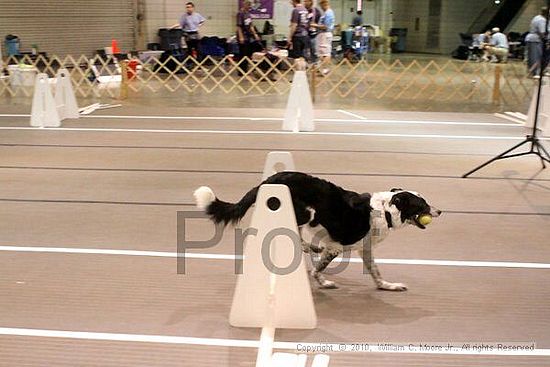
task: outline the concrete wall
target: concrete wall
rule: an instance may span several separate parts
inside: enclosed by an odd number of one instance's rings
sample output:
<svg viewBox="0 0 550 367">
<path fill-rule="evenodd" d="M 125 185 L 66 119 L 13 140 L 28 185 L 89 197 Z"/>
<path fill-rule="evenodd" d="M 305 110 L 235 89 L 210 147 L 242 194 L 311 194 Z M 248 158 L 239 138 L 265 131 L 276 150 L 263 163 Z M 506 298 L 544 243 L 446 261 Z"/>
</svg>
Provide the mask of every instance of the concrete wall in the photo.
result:
<svg viewBox="0 0 550 367">
<path fill-rule="evenodd" d="M 202 33 L 206 35 L 232 36 L 235 32 L 235 16 L 238 10 L 238 0 L 194 0 L 197 11 L 208 19 L 202 29 Z M 142 24 L 144 43 L 157 41 L 157 32 L 159 28 L 171 26 L 176 23 L 181 13 L 185 11 L 185 0 L 139 0 L 143 2 L 144 20 Z M 272 21 L 275 27 L 275 33 L 288 34 L 289 19 L 292 8 L 288 0 L 275 0 L 275 17 Z M 356 0 L 332 0 L 331 5 L 335 12 L 336 22 L 349 24 L 355 14 L 357 6 Z M 375 23 L 377 2 L 388 2 L 384 0 L 372 1 L 363 0 L 364 20 L 370 23 Z M 262 30 L 264 21 L 258 21 L 257 27 Z"/>
<path fill-rule="evenodd" d="M 439 47 L 433 48 L 428 48 L 429 0 L 379 0 L 371 1 L 363 0 L 364 19 L 366 23 L 380 25 L 384 32 L 388 32 L 391 27 L 408 28 L 407 45 L 407 52 L 439 53 L 448 54 L 457 47 L 460 41 L 458 33 L 467 31 L 474 21 L 487 7 L 496 6 L 493 0 L 442 0 Z M 231 36 L 235 31 L 235 15 L 237 11 L 237 0 L 194 0 L 198 11 L 208 19 L 202 30 L 203 34 L 208 35 Z M 143 23 L 144 42 L 157 42 L 157 29 L 175 24 L 185 7 L 185 0 L 139 0 L 144 2 L 145 21 Z M 275 32 L 284 34 L 288 33 L 289 16 L 292 9 L 288 0 L 275 0 L 275 18 L 273 22 L 275 26 Z M 356 9 L 356 0 L 332 0 L 331 4 L 336 14 L 337 23 L 349 24 Z M 525 28 L 532 16 L 533 10 L 539 7 L 542 0 L 531 0 L 529 6 L 524 9 L 525 15 L 518 18 L 513 28 Z M 263 20 L 258 25 L 260 30 L 263 26 Z"/>
<path fill-rule="evenodd" d="M 394 0 L 390 7 L 382 10 L 380 14 L 379 23 L 386 32 L 393 27 L 398 28 L 407 28 L 407 46 L 406 48 L 408 52 L 427 52 L 426 45 L 426 40 L 428 24 L 428 6 L 429 0 Z M 387 17 L 388 11 L 390 14 L 390 19 L 383 19 Z M 418 17 L 418 30 L 415 26 Z M 433 50 L 437 53 L 440 50 Z M 415 6 L 411 6 L 413 1 Z"/>
<path fill-rule="evenodd" d="M 480 0 L 474 1 L 470 0 L 466 1 L 447 0 L 443 0 L 441 34 L 441 53 L 448 54 L 458 46 L 460 42 L 459 32 L 467 32 L 472 23 L 485 8 L 490 6 L 495 7 L 494 0 Z"/>
<path fill-rule="evenodd" d="M 228 36 L 234 34 L 235 30 L 235 16 L 237 12 L 237 0 L 194 0 L 197 11 L 205 17 L 207 21 L 201 30 L 204 35 L 211 35 Z M 157 42 L 157 33 L 159 28 L 168 27 L 178 22 L 179 17 L 185 10 L 185 0 L 145 0 L 145 8 L 144 20 L 146 31 L 146 42 Z"/>
<path fill-rule="evenodd" d="M 429 8 L 430 0 L 392 0 L 390 9 L 392 21 L 390 22 L 384 21 L 384 14 L 388 12 L 388 9 L 379 13 L 378 21 L 382 24 L 386 23 L 389 27 L 408 28 L 407 43 L 407 52 L 435 53 L 449 54 L 460 44 L 459 32 L 466 32 L 473 22 L 479 15 L 483 11 L 489 6 L 496 6 L 493 0 L 465 0 L 461 1 L 451 0 L 442 0 L 441 7 L 441 15 L 439 27 L 440 31 L 439 47 L 433 48 L 428 47 Z M 378 7 L 385 7 L 381 3 Z M 418 21 L 418 29 L 416 27 Z"/>
</svg>

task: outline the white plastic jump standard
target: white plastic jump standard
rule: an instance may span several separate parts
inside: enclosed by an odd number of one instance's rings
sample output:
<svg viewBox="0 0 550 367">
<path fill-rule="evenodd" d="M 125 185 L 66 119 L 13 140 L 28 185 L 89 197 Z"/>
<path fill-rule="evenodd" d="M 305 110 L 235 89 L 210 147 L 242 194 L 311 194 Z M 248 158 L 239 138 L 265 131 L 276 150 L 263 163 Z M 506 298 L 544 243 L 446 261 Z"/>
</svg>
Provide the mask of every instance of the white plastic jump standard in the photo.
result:
<svg viewBox="0 0 550 367">
<path fill-rule="evenodd" d="M 270 367 L 306 367 L 307 361 L 307 355 L 303 354 L 279 353 L 274 353 L 272 358 Z"/>
<path fill-rule="evenodd" d="M 319 354 L 315 356 L 312 364 L 311 367 L 327 367 L 329 366 L 330 358 L 328 355 L 323 354 Z"/>
<path fill-rule="evenodd" d="M 70 75 L 67 69 L 64 68 L 59 70 L 56 76 L 57 80 L 56 85 L 55 101 L 60 120 L 63 120 L 68 118 L 75 119 L 79 118 L 79 111 L 74 91 L 71 82 Z"/>
<path fill-rule="evenodd" d="M 304 131 L 315 131 L 313 111 L 313 106 L 306 71 L 302 70 L 298 70 L 294 74 L 292 85 L 286 108 L 282 129 L 286 131 L 291 131 L 295 132 Z"/>
<path fill-rule="evenodd" d="M 289 189 L 284 185 L 262 185 L 259 190 L 250 227 L 257 230 L 257 234 L 246 238 L 244 248 L 243 274 L 239 275 L 228 322 L 233 326 L 244 327 L 264 327 L 298 329 L 312 329 L 316 327 L 317 321 L 310 284 L 303 257 L 299 234 Z M 268 201 L 278 201 L 280 205 L 275 211 L 268 206 Z M 267 261 L 267 266 L 263 263 Z"/>
<path fill-rule="evenodd" d="M 30 123 L 34 127 L 58 127 L 62 124 L 56 107 L 56 103 L 52 94 L 47 74 L 41 73 L 36 76 Z"/>
<path fill-rule="evenodd" d="M 295 171 L 295 166 L 293 158 L 291 152 L 275 151 L 268 153 L 264 167 L 263 173 L 262 180 L 264 180 L 276 173 L 284 171 Z"/>
</svg>

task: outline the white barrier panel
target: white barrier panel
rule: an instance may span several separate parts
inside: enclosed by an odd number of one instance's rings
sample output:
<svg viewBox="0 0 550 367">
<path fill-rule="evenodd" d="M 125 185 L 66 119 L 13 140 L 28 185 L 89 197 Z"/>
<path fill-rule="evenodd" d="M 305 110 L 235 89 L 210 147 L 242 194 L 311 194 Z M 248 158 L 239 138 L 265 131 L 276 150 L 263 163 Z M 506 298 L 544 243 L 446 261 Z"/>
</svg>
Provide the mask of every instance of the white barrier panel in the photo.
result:
<svg viewBox="0 0 550 367">
<path fill-rule="evenodd" d="M 295 171 L 295 166 L 293 158 L 290 152 L 275 151 L 268 153 L 264 167 L 262 181 L 273 175 L 279 172 L 286 171 Z"/>
<path fill-rule="evenodd" d="M 330 358 L 328 355 L 322 354 L 320 354 L 315 356 L 312 364 L 311 367 L 327 367 L 329 366 Z"/>
<path fill-rule="evenodd" d="M 36 76 L 34 93 L 32 105 L 30 125 L 34 127 L 59 127 L 61 124 L 60 118 L 57 110 L 55 101 L 52 93 L 47 74 L 41 73 Z"/>
<path fill-rule="evenodd" d="M 270 367 L 306 367 L 307 359 L 307 355 L 303 354 L 299 354 L 282 353 L 278 352 L 273 354 Z"/>
<path fill-rule="evenodd" d="M 550 121 L 549 123 L 550 115 L 550 87 L 548 84 L 548 77 L 543 77 L 544 85 L 542 86 L 540 103 L 539 110 L 539 118 L 537 128 L 541 131 L 543 136 L 550 136 Z M 535 86 L 535 88 L 529 109 L 527 119 L 525 125 L 526 127 L 531 128 L 533 127 L 536 108 L 537 96 L 537 92 L 538 86 Z"/>
<path fill-rule="evenodd" d="M 59 70 L 56 76 L 57 81 L 56 86 L 55 101 L 59 116 L 61 120 L 69 118 L 75 119 L 79 118 L 79 111 L 74 91 L 71 82 L 70 73 L 64 68 Z"/>
<path fill-rule="evenodd" d="M 286 131 L 291 131 L 295 132 L 304 131 L 314 131 L 315 127 L 314 125 L 313 106 L 306 71 L 300 71 L 295 71 L 291 89 L 286 108 L 282 129 Z"/>
<path fill-rule="evenodd" d="M 316 327 L 317 321 L 309 280 L 304 261 L 299 234 L 289 189 L 284 185 L 262 185 L 259 190 L 250 226 L 257 231 L 256 235 L 246 237 L 244 251 L 243 272 L 238 277 L 229 319 L 231 325 L 238 327 L 258 327 L 311 329 Z M 279 201 L 279 208 L 270 204 Z M 268 206 L 268 199 L 271 207 Z"/>
</svg>

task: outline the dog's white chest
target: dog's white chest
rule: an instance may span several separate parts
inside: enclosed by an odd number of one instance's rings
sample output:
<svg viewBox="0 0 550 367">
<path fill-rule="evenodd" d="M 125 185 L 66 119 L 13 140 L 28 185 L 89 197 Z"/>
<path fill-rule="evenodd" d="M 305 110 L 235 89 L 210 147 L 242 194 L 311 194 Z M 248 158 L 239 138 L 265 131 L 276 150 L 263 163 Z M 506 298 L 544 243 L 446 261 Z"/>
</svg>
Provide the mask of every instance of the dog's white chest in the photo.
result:
<svg viewBox="0 0 550 367">
<path fill-rule="evenodd" d="M 389 234 L 389 229 L 386 217 L 385 216 L 385 211 L 381 210 L 376 210 L 376 209 L 371 212 L 370 223 L 370 230 L 369 234 L 373 245 L 380 242 Z"/>
</svg>

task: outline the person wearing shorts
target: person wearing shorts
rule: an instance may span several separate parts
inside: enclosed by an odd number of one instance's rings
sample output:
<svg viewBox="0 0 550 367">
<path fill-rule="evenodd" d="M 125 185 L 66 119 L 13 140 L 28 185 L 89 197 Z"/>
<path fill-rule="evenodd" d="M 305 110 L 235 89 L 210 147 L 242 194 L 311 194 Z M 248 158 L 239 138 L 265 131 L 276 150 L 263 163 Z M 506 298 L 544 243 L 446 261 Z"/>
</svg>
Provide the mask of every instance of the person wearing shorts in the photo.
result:
<svg viewBox="0 0 550 367">
<path fill-rule="evenodd" d="M 319 34 L 317 36 L 317 54 L 321 59 L 324 66 L 321 70 L 321 74 L 326 74 L 329 72 L 328 65 L 330 64 L 332 49 L 333 32 L 335 24 L 335 15 L 333 10 L 331 9 L 329 0 L 321 0 L 319 3 L 323 12 L 318 24 L 313 25 L 319 30 Z"/>
</svg>

